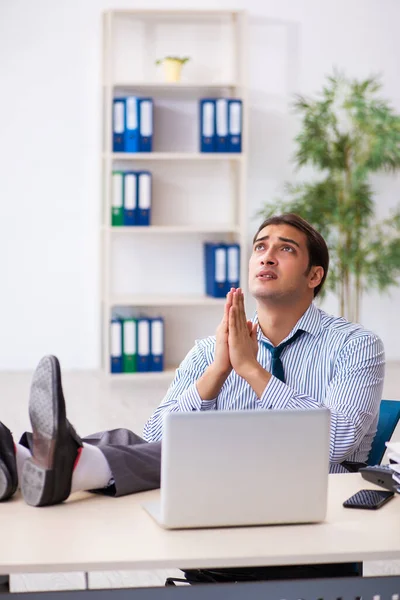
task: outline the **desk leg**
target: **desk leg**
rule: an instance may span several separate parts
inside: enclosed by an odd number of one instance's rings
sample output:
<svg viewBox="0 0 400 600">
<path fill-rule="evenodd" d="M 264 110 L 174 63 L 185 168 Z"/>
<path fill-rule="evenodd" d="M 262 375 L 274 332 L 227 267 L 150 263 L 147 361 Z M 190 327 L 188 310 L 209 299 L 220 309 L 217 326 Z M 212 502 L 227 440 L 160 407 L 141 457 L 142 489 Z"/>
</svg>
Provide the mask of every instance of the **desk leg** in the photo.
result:
<svg viewBox="0 0 400 600">
<path fill-rule="evenodd" d="M 376 599 L 383 600 L 398 600 L 400 596 L 400 577 L 375 577 L 371 578 L 352 577 L 348 578 L 253 582 L 233 584 L 143 588 L 119 590 L 109 590 L 61 592 L 49 592 L 46 596 L 46 600 L 103 600 L 244 600 L 276 599 L 297 600 L 331 600 L 337 598 L 344 600 Z M 14 600 L 43 600 L 43 593 L 29 594 L 15 594 Z"/>
<path fill-rule="evenodd" d="M 363 563 L 363 576 L 368 577 L 377 576 L 381 576 L 400 575 L 400 560 L 386 560 L 384 561 L 367 561 Z"/>
<path fill-rule="evenodd" d="M 28 592 L 40 592 L 68 590 L 87 590 L 85 573 L 81 572 L 72 572 L 70 573 L 50 573 L 10 574 L 9 591 L 13 593 Z"/>
<path fill-rule="evenodd" d="M 94 590 L 105 589 L 119 589 L 128 588 L 155 587 L 164 586 L 165 580 L 169 577 L 173 577 L 178 578 L 183 576 L 182 570 L 170 568 L 169 569 L 143 570 L 100 571 L 88 573 L 88 589 Z"/>
</svg>

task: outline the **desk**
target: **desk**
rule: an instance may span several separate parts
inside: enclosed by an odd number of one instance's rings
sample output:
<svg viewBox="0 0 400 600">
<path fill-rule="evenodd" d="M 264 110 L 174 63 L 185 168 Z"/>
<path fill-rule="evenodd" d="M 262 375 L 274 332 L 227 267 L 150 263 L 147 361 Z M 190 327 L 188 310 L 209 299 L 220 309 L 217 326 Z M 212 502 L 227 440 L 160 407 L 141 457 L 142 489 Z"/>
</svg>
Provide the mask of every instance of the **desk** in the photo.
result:
<svg viewBox="0 0 400 600">
<path fill-rule="evenodd" d="M 357 562 L 400 558 L 400 494 L 378 511 L 344 509 L 341 502 L 360 489 L 376 487 L 363 480 L 359 474 L 329 475 L 328 511 L 326 521 L 320 524 L 193 530 L 165 531 L 157 525 L 141 506 L 143 502 L 157 498 L 159 490 L 123 497 L 119 499 L 84 493 L 73 495 L 65 504 L 43 508 L 28 507 L 19 496 L 0 506 L 0 573 L 8 574 L 17 573 L 139 569 L 192 568 L 285 565 L 343 562 Z"/>
</svg>

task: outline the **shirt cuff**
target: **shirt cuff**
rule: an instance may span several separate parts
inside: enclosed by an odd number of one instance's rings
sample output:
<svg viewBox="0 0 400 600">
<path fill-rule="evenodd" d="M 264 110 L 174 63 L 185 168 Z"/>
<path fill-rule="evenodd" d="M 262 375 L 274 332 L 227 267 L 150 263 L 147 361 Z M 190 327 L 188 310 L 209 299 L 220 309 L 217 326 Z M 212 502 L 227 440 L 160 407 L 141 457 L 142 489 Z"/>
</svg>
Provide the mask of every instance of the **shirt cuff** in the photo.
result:
<svg viewBox="0 0 400 600">
<path fill-rule="evenodd" d="M 259 400 L 259 403 L 263 409 L 285 409 L 293 396 L 293 390 L 287 386 L 284 382 L 274 376 L 272 376 Z"/>
<path fill-rule="evenodd" d="M 183 411 L 192 411 L 209 410 L 214 408 L 216 404 L 216 398 L 211 400 L 202 400 L 198 392 L 197 387 L 194 382 L 185 392 L 181 397 L 179 403 Z"/>
</svg>

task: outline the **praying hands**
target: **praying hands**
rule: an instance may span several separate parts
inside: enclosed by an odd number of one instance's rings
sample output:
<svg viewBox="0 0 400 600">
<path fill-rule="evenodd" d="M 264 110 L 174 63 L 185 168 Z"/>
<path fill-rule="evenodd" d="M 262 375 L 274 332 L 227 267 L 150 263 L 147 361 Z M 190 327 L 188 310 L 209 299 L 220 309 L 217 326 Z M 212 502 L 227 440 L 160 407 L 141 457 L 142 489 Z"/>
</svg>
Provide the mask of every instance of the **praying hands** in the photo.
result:
<svg viewBox="0 0 400 600">
<path fill-rule="evenodd" d="M 197 390 L 202 400 L 214 400 L 218 395 L 227 378 L 233 369 L 239 376 L 246 380 L 260 398 L 271 376 L 257 361 L 258 346 L 257 335 L 257 324 L 247 320 L 244 307 L 244 297 L 241 289 L 232 288 L 227 295 L 223 318 L 216 331 L 216 337 L 214 361 L 206 370 L 203 375 L 196 383 Z"/>
</svg>

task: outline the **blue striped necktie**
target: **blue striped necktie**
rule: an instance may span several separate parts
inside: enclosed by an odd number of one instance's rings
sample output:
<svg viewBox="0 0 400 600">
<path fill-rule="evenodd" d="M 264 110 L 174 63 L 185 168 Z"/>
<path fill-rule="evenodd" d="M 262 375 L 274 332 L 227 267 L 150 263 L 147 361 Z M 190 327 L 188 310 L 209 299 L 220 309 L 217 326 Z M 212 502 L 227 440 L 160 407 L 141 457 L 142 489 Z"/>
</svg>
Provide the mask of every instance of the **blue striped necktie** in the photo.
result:
<svg viewBox="0 0 400 600">
<path fill-rule="evenodd" d="M 271 370 L 271 374 L 279 379 L 283 382 L 285 382 L 284 369 L 280 357 L 281 353 L 286 346 L 294 342 L 298 337 L 304 333 L 304 330 L 299 329 L 291 338 L 286 341 L 275 347 L 268 343 L 263 340 L 263 344 L 270 350 L 272 359 Z"/>
</svg>

